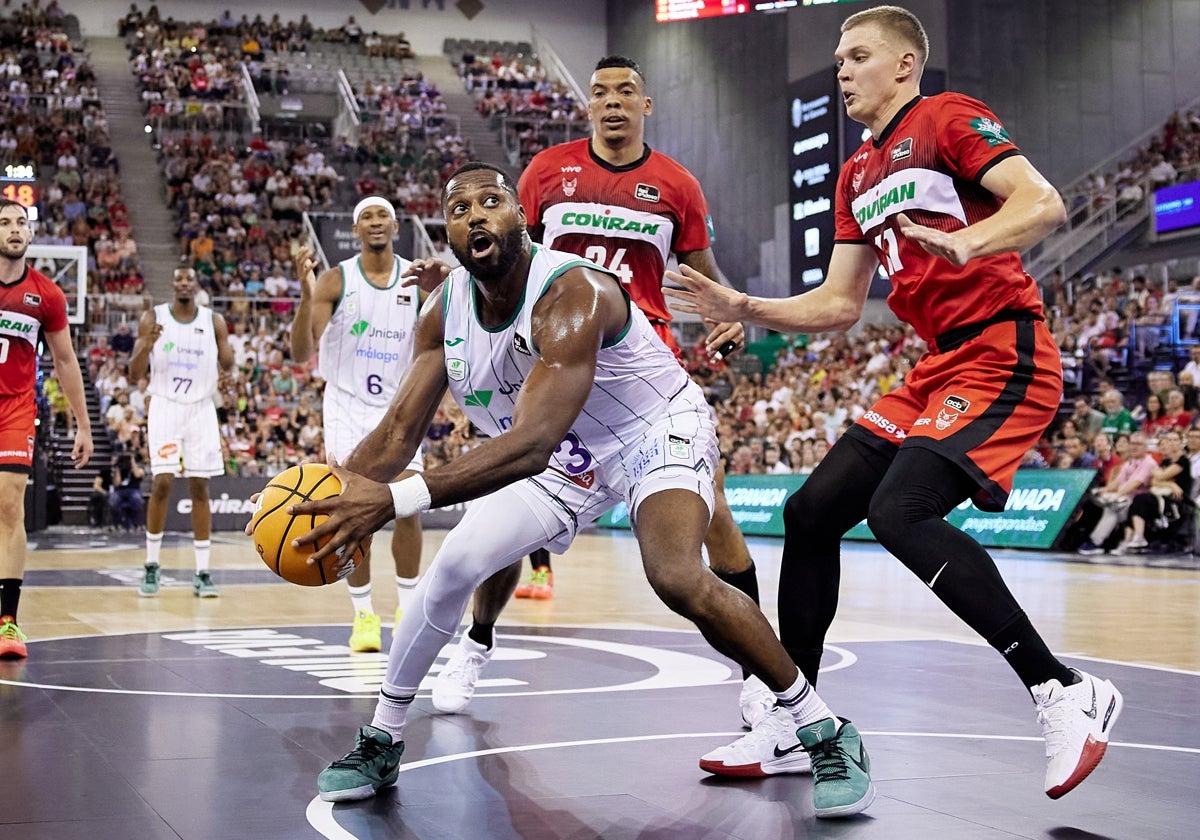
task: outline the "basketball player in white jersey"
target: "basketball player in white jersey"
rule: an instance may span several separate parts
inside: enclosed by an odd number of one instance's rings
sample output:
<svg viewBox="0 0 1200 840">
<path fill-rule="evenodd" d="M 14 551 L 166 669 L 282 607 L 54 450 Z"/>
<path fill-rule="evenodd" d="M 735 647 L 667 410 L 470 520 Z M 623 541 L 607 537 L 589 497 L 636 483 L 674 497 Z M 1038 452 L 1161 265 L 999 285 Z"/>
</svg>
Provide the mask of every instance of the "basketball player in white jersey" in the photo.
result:
<svg viewBox="0 0 1200 840">
<path fill-rule="evenodd" d="M 400 278 L 410 263 L 393 252 L 393 240 L 400 230 L 393 206 L 385 197 L 368 196 L 354 207 L 352 233 L 360 242 L 360 254 L 329 269 L 316 278 L 314 253 L 305 247 L 296 256 L 296 270 L 301 283 L 301 300 L 290 332 L 292 360 L 305 364 L 317 350 L 318 372 L 325 381 L 322 415 L 326 453 L 340 463 L 345 460 L 356 445 L 380 422 L 412 357 L 413 333 L 421 302 L 419 288 L 402 286 Z M 347 581 L 355 617 L 348 646 L 358 652 L 381 650 L 381 619 L 374 611 L 371 592 L 370 551 Z M 418 578 L 422 538 L 418 515 L 396 520 L 391 543 L 399 597 L 396 622 L 407 603 Z M 422 454 L 417 451 L 401 475 L 422 471 Z"/>
<path fill-rule="evenodd" d="M 199 288 L 193 268 L 178 268 L 173 279 L 174 300 L 144 312 L 139 321 L 138 336 L 130 362 L 131 380 L 136 381 L 149 373 L 148 443 L 153 481 L 146 513 L 146 560 L 139 594 L 150 597 L 159 594 L 159 559 L 172 485 L 177 476 L 187 477 L 189 486 L 195 562 L 192 594 L 204 598 L 218 597 L 219 591 L 209 572 L 211 517 L 208 487 L 210 477 L 224 475 L 224 466 L 215 401 L 220 379 L 233 368 L 234 356 L 224 318 L 196 301 Z"/>
<path fill-rule="evenodd" d="M 713 510 L 718 447 L 713 415 L 702 394 L 612 273 L 574 255 L 531 245 L 515 185 L 502 169 L 472 162 L 451 175 L 442 193 L 449 242 L 460 263 L 426 306 L 417 328 L 413 363 L 383 421 L 335 471 L 342 483 L 341 495 L 290 507 L 295 515 L 328 514 L 329 519 L 295 542 L 322 545 L 312 559 L 355 548 L 392 518 L 473 499 L 461 523 L 447 535 L 416 590 L 417 606 L 405 613 L 395 633 L 372 724 L 359 729 L 356 748 L 321 772 L 317 790 L 326 802 L 366 798 L 397 781 L 403 742 L 399 739 L 418 689 L 443 646 L 450 641 L 475 588 L 486 578 L 538 546 L 564 551 L 578 532 L 621 501 L 627 503 L 648 580 L 665 605 L 693 622 L 711 644 L 765 681 L 794 722 L 804 750 L 821 759 L 812 761 L 817 817 L 843 817 L 866 809 L 874 796 L 867 756 L 854 725 L 834 717 L 791 660 L 755 602 L 705 568 L 700 551 Z M 437 469 L 387 484 L 419 447 L 429 423 L 447 389 L 488 440 Z"/>
</svg>

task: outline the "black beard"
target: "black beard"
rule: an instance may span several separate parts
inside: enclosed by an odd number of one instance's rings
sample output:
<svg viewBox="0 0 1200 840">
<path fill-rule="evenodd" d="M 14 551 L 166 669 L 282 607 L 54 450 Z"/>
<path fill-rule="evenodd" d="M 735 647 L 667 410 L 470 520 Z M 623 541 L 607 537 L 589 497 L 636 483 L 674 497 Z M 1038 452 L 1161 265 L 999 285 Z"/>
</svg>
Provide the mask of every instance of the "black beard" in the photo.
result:
<svg viewBox="0 0 1200 840">
<path fill-rule="evenodd" d="M 486 261 L 481 261 L 472 257 L 469 249 L 461 249 L 451 243 L 450 247 L 458 261 L 476 278 L 486 281 L 501 279 L 507 275 L 520 259 L 524 249 L 525 231 L 520 228 L 515 228 L 498 242 L 495 254 Z"/>
<path fill-rule="evenodd" d="M 10 260 L 18 260 L 24 258 L 27 252 L 28 245 L 20 246 L 14 249 L 5 242 L 0 245 L 0 256 Z"/>
</svg>

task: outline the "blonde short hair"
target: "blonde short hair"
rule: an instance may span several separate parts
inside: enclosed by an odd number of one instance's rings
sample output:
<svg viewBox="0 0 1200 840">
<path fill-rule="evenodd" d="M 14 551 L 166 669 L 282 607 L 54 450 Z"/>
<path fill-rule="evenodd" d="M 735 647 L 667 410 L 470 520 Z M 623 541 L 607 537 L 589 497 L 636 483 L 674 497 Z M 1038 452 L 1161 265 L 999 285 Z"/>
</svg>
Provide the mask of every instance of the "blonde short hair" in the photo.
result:
<svg viewBox="0 0 1200 840">
<path fill-rule="evenodd" d="M 918 71 L 924 66 L 929 54 L 929 40 L 921 22 L 912 12 L 900 6 L 886 5 L 871 8 L 852 15 L 843 22 L 841 29 L 843 33 L 862 25 L 875 23 L 888 33 L 900 37 L 916 50 L 919 63 Z"/>
</svg>

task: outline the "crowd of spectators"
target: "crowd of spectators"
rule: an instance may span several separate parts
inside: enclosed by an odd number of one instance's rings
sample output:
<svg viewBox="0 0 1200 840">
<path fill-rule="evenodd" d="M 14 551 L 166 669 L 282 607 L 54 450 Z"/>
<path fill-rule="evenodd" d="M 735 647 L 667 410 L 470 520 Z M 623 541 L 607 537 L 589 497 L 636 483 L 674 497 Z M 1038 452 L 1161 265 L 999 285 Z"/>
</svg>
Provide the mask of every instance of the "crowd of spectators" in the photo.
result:
<svg viewBox="0 0 1200 840">
<path fill-rule="evenodd" d="M 108 135 L 108 123 L 90 63 L 66 34 L 62 9 L 53 1 L 45 7 L 27 3 L 0 19 L 0 147 L 6 160 L 30 167 L 29 203 L 41 204 L 36 243 L 87 247 L 90 288 L 113 297 L 140 294 L 144 285 L 126 206 L 119 187 L 118 167 Z M 53 262 L 34 257 L 34 266 L 55 276 Z M 73 271 L 62 278 L 69 300 L 75 295 Z M 98 296 L 97 307 L 103 307 L 106 297 Z M 17 200 L 25 187 L 17 186 Z"/>
<path fill-rule="evenodd" d="M 1077 221 L 1091 213 L 1114 205 L 1120 210 L 1142 204 L 1148 192 L 1183 181 L 1195 180 L 1200 174 L 1200 113 L 1190 111 L 1171 115 L 1160 132 L 1152 140 L 1110 171 L 1092 173 L 1075 189 L 1064 195 L 1068 208 Z"/>
</svg>

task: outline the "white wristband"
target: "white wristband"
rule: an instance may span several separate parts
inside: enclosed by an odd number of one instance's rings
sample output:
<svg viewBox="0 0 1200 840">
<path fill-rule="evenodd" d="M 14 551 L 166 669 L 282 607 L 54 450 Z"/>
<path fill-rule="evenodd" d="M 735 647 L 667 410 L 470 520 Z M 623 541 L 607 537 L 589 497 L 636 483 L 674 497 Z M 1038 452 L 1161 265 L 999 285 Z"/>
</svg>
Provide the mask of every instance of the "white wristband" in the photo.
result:
<svg viewBox="0 0 1200 840">
<path fill-rule="evenodd" d="M 389 483 L 388 486 L 393 498 L 395 518 L 401 518 L 411 516 L 429 509 L 431 502 L 430 492 L 421 475 L 412 475 L 400 481 Z"/>
</svg>

